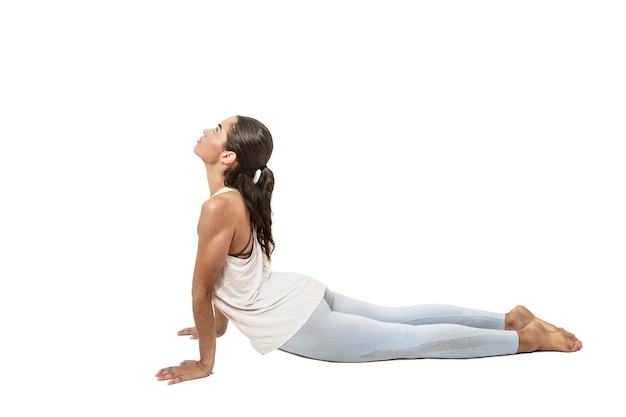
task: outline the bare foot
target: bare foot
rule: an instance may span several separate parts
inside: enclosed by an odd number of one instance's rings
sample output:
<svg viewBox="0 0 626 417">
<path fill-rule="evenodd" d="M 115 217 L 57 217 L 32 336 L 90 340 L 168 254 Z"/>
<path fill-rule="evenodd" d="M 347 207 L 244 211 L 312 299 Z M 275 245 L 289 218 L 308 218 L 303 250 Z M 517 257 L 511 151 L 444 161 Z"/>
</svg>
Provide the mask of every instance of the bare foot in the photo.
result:
<svg viewBox="0 0 626 417">
<path fill-rule="evenodd" d="M 505 317 L 505 330 L 520 330 L 530 323 L 535 316 L 524 306 L 518 305 L 511 310 Z"/>
<path fill-rule="evenodd" d="M 520 330 L 524 328 L 534 320 L 538 321 L 550 332 L 562 330 L 553 325 L 538 318 L 525 307 L 520 305 L 518 305 L 511 310 L 506 316 L 506 324 L 505 326 L 506 330 Z"/>
<path fill-rule="evenodd" d="M 574 352 L 582 349 L 582 342 L 577 339 L 575 335 L 561 328 L 556 327 L 537 318 L 533 318 L 525 327 L 518 331 L 519 341 L 518 353 L 541 351 Z"/>
</svg>

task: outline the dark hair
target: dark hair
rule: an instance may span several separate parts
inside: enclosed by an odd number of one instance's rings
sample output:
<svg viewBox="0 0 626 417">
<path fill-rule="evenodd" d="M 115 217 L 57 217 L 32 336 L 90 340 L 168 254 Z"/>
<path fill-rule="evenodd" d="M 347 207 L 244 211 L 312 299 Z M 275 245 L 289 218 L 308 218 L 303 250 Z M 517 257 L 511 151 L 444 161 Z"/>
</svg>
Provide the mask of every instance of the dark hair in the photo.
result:
<svg viewBox="0 0 626 417">
<path fill-rule="evenodd" d="M 273 173 L 266 165 L 273 151 L 273 141 L 270 132 L 265 125 L 253 118 L 242 116 L 237 116 L 237 122 L 232 125 L 227 135 L 225 150 L 234 152 L 237 156 L 237 163 L 235 167 L 225 172 L 225 185 L 239 190 L 249 211 L 252 224 L 256 232 L 257 238 L 262 247 L 265 254 L 270 259 L 275 245 L 272 235 L 272 221 L 271 198 L 274 187 L 274 178 Z M 255 174 L 260 168 L 261 174 L 256 183 L 254 183 Z"/>
</svg>

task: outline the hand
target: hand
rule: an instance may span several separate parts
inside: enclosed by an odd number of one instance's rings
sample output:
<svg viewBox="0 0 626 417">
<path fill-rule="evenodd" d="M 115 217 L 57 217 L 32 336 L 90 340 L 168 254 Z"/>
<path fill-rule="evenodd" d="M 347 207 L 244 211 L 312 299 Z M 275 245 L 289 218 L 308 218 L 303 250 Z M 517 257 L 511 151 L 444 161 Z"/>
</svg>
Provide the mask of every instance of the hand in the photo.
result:
<svg viewBox="0 0 626 417">
<path fill-rule="evenodd" d="M 186 360 L 180 363 L 180 366 L 175 366 L 161 369 L 155 375 L 159 381 L 165 380 L 169 380 L 168 385 L 170 385 L 190 380 L 208 377 L 212 374 L 212 365 L 210 369 L 202 365 L 199 361 L 193 360 Z"/>
<path fill-rule="evenodd" d="M 194 339 L 198 339 L 198 334 L 196 328 L 197 327 L 188 327 L 190 328 L 185 328 L 181 330 L 178 331 L 178 335 L 181 336 L 186 335 L 190 335 L 191 337 L 189 338 Z"/>
</svg>

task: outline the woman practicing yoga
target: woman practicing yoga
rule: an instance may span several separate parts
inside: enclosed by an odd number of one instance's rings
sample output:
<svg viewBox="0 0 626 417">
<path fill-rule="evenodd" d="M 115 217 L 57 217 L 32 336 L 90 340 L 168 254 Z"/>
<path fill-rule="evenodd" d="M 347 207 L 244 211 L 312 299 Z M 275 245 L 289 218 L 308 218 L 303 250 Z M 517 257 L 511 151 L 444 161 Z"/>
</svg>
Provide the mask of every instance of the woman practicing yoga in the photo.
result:
<svg viewBox="0 0 626 417">
<path fill-rule="evenodd" d="M 205 130 L 194 150 L 205 164 L 211 197 L 202 205 L 198 226 L 198 246 L 192 284 L 192 303 L 195 326 L 177 332 L 199 340 L 200 360 L 186 360 L 179 365 L 161 369 L 156 373 L 157 380 L 167 380 L 171 384 L 209 376 L 213 371 L 217 338 L 225 333 L 229 320 L 246 336 L 257 351 L 264 354 L 277 349 L 307 358 L 336 362 L 363 362 L 399 359 L 440 358 L 473 358 L 540 351 L 574 352 L 582 348 L 582 344 L 573 334 L 537 318 L 526 307 L 518 306 L 504 314 L 439 304 L 396 307 L 384 307 L 364 302 L 333 292 L 318 280 L 302 274 L 272 271 L 270 261 L 273 249 L 271 198 L 274 186 L 273 172 L 267 167 L 273 148 L 271 133 L 263 124 L 252 118 L 234 115 L 211 129 Z"/>
</svg>

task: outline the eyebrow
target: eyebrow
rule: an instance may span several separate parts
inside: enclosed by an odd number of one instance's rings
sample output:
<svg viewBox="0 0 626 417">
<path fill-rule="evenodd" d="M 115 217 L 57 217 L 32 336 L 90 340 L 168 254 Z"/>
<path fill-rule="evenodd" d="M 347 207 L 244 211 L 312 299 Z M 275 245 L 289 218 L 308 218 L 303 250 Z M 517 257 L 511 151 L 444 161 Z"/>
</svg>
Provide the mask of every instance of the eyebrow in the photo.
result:
<svg viewBox="0 0 626 417">
<path fill-rule="evenodd" d="M 220 124 L 218 124 L 218 130 L 221 130 L 222 129 L 222 125 Z"/>
</svg>

